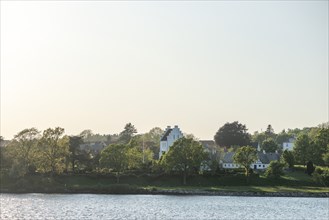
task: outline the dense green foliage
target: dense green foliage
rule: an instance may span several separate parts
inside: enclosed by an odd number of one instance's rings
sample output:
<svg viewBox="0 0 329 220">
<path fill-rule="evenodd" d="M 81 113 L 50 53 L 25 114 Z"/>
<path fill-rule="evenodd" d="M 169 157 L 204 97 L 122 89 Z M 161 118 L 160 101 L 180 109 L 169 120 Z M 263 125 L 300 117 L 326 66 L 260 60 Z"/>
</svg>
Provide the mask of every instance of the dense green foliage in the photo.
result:
<svg viewBox="0 0 329 220">
<path fill-rule="evenodd" d="M 42 136 L 39 142 L 38 146 L 40 154 L 38 156 L 36 165 L 38 170 L 41 172 L 50 172 L 53 174 L 57 173 L 62 173 L 66 167 L 66 160 L 69 150 L 69 138 L 66 136 L 61 138 L 64 133 L 64 129 L 57 126 L 54 130 L 50 128 L 44 131 Z"/>
<path fill-rule="evenodd" d="M 313 174 L 313 178 L 315 181 L 316 182 L 321 184 L 325 186 L 329 186 L 329 168 L 324 168 L 316 167 L 316 168 Z"/>
<path fill-rule="evenodd" d="M 285 150 L 282 154 L 281 157 L 281 161 L 285 164 L 287 164 L 289 168 L 293 168 L 294 164 L 295 164 L 295 160 L 294 155 L 292 151 Z"/>
<path fill-rule="evenodd" d="M 235 163 L 236 163 L 242 166 L 245 170 L 245 174 L 247 177 L 248 178 L 250 174 L 250 165 L 257 160 L 257 154 L 256 149 L 250 146 L 244 146 L 240 148 L 239 148 L 234 155 L 233 159 Z"/>
<path fill-rule="evenodd" d="M 29 129 L 25 129 L 20 132 L 16 135 L 8 148 L 7 156 L 12 162 L 11 170 L 11 174 L 15 176 L 22 176 L 26 175 L 30 171 L 34 172 L 36 163 L 37 153 L 37 148 L 38 140 L 40 132 L 35 128 L 31 128 Z"/>
<path fill-rule="evenodd" d="M 283 167 L 284 165 L 278 161 L 271 161 L 268 168 L 266 169 L 265 176 L 271 178 L 278 178 L 283 175 Z"/>
<path fill-rule="evenodd" d="M 186 184 L 186 179 L 187 175 L 196 172 L 200 169 L 202 162 L 206 160 L 207 156 L 201 144 L 193 139 L 189 139 L 182 137 L 184 138 L 179 139 L 171 146 L 169 150 L 164 156 L 161 162 L 166 171 L 170 172 L 175 171 L 181 172 L 183 176 L 183 184 Z"/>
<path fill-rule="evenodd" d="M 267 138 L 269 139 L 264 140 L 261 145 L 261 149 L 266 151 L 267 152 L 271 152 L 273 153 L 277 151 L 278 150 L 278 146 L 272 138 Z"/>
<path fill-rule="evenodd" d="M 298 136 L 295 143 L 294 150 L 295 157 L 298 163 L 304 165 L 306 165 L 307 160 L 308 162 L 310 151 L 310 139 L 308 135 L 306 134 L 302 134 Z"/>
<path fill-rule="evenodd" d="M 119 184 L 119 178 L 121 173 L 128 169 L 128 164 L 129 166 L 127 153 L 128 149 L 127 146 L 118 144 L 114 144 L 110 145 L 102 151 L 100 159 L 100 165 L 103 167 L 114 170 L 116 172 L 117 176 L 117 181 Z"/>
<path fill-rule="evenodd" d="M 232 123 L 227 123 L 220 127 L 216 134 L 215 134 L 214 138 L 217 145 L 227 147 L 238 146 L 242 146 L 249 145 L 251 141 L 251 137 L 249 133 L 247 133 L 247 129 L 245 125 L 241 124 L 237 121 L 236 121 Z"/>
</svg>

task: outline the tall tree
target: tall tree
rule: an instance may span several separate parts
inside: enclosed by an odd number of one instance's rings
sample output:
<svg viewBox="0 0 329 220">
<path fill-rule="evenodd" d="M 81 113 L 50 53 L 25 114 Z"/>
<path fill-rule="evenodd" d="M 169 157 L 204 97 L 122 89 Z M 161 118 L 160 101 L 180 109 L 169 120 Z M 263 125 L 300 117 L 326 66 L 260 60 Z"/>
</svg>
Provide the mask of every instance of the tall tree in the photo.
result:
<svg viewBox="0 0 329 220">
<path fill-rule="evenodd" d="M 142 145 L 144 146 L 144 149 L 150 149 L 153 153 L 154 159 L 159 158 L 160 143 L 160 139 L 164 131 L 161 128 L 157 127 L 153 127 L 148 133 L 144 134 L 142 141 Z"/>
<path fill-rule="evenodd" d="M 64 128 L 57 127 L 53 129 L 50 128 L 44 131 L 39 145 L 40 155 L 38 168 L 44 172 L 48 172 L 50 171 L 52 175 L 56 173 L 62 173 L 65 168 L 65 160 L 69 153 L 69 137 L 60 138 L 64 135 Z"/>
<path fill-rule="evenodd" d="M 252 141 L 260 145 L 262 144 L 265 139 L 266 141 L 266 136 L 264 132 L 259 133 L 259 132 L 256 131 L 252 136 Z"/>
<path fill-rule="evenodd" d="M 149 132 L 145 134 L 144 139 L 145 137 L 145 141 L 151 141 L 155 143 L 160 143 L 160 139 L 164 131 L 160 128 L 159 127 L 156 127 L 152 128 Z"/>
<path fill-rule="evenodd" d="M 81 154 L 80 147 L 80 146 L 83 142 L 82 137 L 80 136 L 70 136 L 69 139 L 69 146 L 70 158 L 69 158 L 71 163 L 72 169 L 73 174 L 75 171 L 76 161 L 80 158 L 79 155 Z"/>
<path fill-rule="evenodd" d="M 287 164 L 289 168 L 293 168 L 294 164 L 295 164 L 295 160 L 294 155 L 292 151 L 285 150 L 282 154 L 281 157 L 281 161 L 285 164 Z"/>
<path fill-rule="evenodd" d="M 120 179 L 120 175 L 126 170 L 128 169 L 128 164 L 129 166 L 127 154 L 128 148 L 124 145 L 116 144 L 112 144 L 107 147 L 101 152 L 100 159 L 99 161 L 101 166 L 110 169 L 112 169 L 115 173 L 116 171 L 117 183 L 119 183 Z"/>
<path fill-rule="evenodd" d="M 300 134 L 297 138 L 295 144 L 293 151 L 294 151 L 295 157 L 297 161 L 298 162 L 303 165 L 306 165 L 306 163 L 310 158 L 310 143 L 311 141 L 307 134 Z"/>
<path fill-rule="evenodd" d="M 320 128 L 317 132 L 313 141 L 312 145 L 311 158 L 312 162 L 313 162 L 318 165 L 324 165 L 323 156 L 327 151 L 327 146 L 329 143 L 329 128 Z"/>
<path fill-rule="evenodd" d="M 129 142 L 133 136 L 137 133 L 137 129 L 130 123 L 127 123 L 124 128 L 124 130 L 120 133 L 119 138 L 119 143 L 121 144 L 125 144 L 129 143 Z"/>
<path fill-rule="evenodd" d="M 90 140 L 91 136 L 93 136 L 92 130 L 88 129 L 84 130 L 78 135 L 80 136 L 84 139 L 83 140 L 87 142 L 89 138 Z"/>
<path fill-rule="evenodd" d="M 269 139 L 264 140 L 261 146 L 262 150 L 263 150 L 267 152 L 272 152 L 272 153 L 278 150 L 278 146 L 272 138 L 267 138 Z"/>
<path fill-rule="evenodd" d="M 183 179 L 183 183 L 185 186 L 188 174 L 199 169 L 201 165 L 207 158 L 207 154 L 200 143 L 192 139 L 188 139 L 184 137 L 179 139 L 174 142 L 173 146 L 171 146 L 169 150 L 164 156 L 161 161 L 162 166 L 164 167 L 167 172 L 178 171 L 182 173 Z"/>
<path fill-rule="evenodd" d="M 28 173 L 29 169 L 33 169 L 35 160 L 36 159 L 35 157 L 36 147 L 38 140 L 40 132 L 35 128 L 31 128 L 29 129 L 24 129 L 14 136 L 14 139 L 8 147 L 13 163 L 13 168 L 18 175 L 24 175 Z"/>
<path fill-rule="evenodd" d="M 247 178 L 247 183 L 249 180 L 250 171 L 249 173 L 250 168 L 250 165 L 257 160 L 257 154 L 256 149 L 250 146 L 244 146 L 238 149 L 237 150 L 233 157 L 234 162 L 240 165 L 245 168 L 245 174 Z"/>
<path fill-rule="evenodd" d="M 266 136 L 266 138 L 274 138 L 275 135 L 273 127 L 269 124 L 267 127 L 266 131 L 264 132 Z"/>
<path fill-rule="evenodd" d="M 236 121 L 232 123 L 227 123 L 222 126 L 217 132 L 214 137 L 216 144 L 220 146 L 230 147 L 235 146 L 240 146 L 249 145 L 250 143 L 251 137 L 249 133 L 247 133 L 248 128 L 247 130 L 246 126 L 241 124 L 237 121 Z"/>
</svg>

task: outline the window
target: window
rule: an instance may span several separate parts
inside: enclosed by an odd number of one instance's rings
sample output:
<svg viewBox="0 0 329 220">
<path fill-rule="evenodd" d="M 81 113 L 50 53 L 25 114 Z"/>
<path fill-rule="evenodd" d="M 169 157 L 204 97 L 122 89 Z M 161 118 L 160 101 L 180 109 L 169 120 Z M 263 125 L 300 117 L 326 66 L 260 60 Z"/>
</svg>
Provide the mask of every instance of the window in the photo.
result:
<svg viewBox="0 0 329 220">
<path fill-rule="evenodd" d="M 265 167 L 265 165 L 262 166 Z"/>
<path fill-rule="evenodd" d="M 261 165 L 258 165 L 258 167 L 261 167 Z"/>
</svg>

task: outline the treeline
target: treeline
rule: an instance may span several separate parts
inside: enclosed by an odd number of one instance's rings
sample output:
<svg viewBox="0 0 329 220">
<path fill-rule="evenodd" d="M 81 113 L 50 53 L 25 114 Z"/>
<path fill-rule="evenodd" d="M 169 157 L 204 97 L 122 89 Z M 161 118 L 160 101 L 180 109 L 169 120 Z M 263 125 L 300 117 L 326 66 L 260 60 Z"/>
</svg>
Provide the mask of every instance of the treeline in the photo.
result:
<svg viewBox="0 0 329 220">
<path fill-rule="evenodd" d="M 5 172 L 14 177 L 20 177 L 26 175 L 38 173 L 46 173 L 51 175 L 71 172 L 75 173 L 88 172 L 101 172 L 102 168 L 100 164 L 101 153 L 91 149 L 83 150 L 79 146 L 90 143 L 90 139 L 94 136 L 90 130 L 86 130 L 75 136 L 70 136 L 64 135 L 64 128 L 57 127 L 47 129 L 41 132 L 35 128 L 25 129 L 14 136 L 14 139 L 5 147 L 0 147 L 0 167 L 2 172 Z M 160 128 L 153 128 L 148 133 L 136 135 L 137 131 L 131 123 L 128 123 L 120 134 L 114 139 L 107 138 L 109 142 L 108 145 L 112 145 L 116 144 L 129 148 L 129 151 L 126 152 L 129 156 L 127 161 L 130 168 L 136 169 L 142 166 L 141 164 L 147 164 L 154 160 L 155 156 L 158 156 L 160 138 L 163 132 Z M 110 135 L 106 137 L 114 137 Z"/>
<path fill-rule="evenodd" d="M 311 161 L 315 164 L 320 166 L 329 165 L 329 123 L 324 123 L 316 127 L 305 128 L 301 129 L 293 129 L 283 130 L 276 134 L 272 126 L 268 125 L 266 130 L 262 132 L 256 132 L 252 135 L 248 133 L 246 126 L 237 122 L 227 123 L 220 128 L 215 135 L 214 138 L 218 146 L 226 147 L 230 150 L 235 150 L 242 146 L 252 146 L 255 148 L 259 147 L 263 151 L 271 153 L 277 152 L 283 154 L 283 143 L 293 139 L 294 146 L 293 151 L 285 154 L 290 154 L 291 159 L 291 163 L 306 165 L 307 162 Z"/>
<path fill-rule="evenodd" d="M 246 173 L 249 174 L 248 165 L 256 160 L 255 155 L 258 145 L 267 152 L 273 152 L 278 151 L 282 153 L 281 162 L 290 167 L 296 164 L 304 165 L 309 162 L 322 166 L 329 165 L 329 129 L 327 123 L 317 127 L 283 131 L 276 134 L 270 124 L 264 132 L 256 132 L 252 135 L 248 133 L 246 126 L 236 121 L 224 124 L 216 133 L 214 137 L 215 141 L 218 146 L 215 153 L 206 152 L 203 147 L 193 135 L 189 135 L 175 142 L 168 152 L 158 160 L 160 138 L 164 131 L 157 127 L 144 134 L 137 134 L 137 129 L 130 123 L 126 124 L 122 132 L 116 135 L 106 135 L 92 134 L 91 130 L 86 130 L 75 136 L 64 135 L 64 128 L 50 128 L 41 132 L 35 128 L 25 129 L 17 134 L 7 147 L 0 147 L 1 172 L 13 177 L 21 177 L 38 173 L 52 175 L 64 173 L 115 173 L 118 182 L 122 174 L 127 172 L 142 173 L 152 173 L 175 172 L 182 174 L 184 184 L 188 175 L 207 171 L 214 174 L 219 168 L 219 162 L 226 151 L 231 150 L 237 151 L 244 158 L 246 146 L 252 151 L 252 156 L 248 163 L 236 157 L 235 162 L 246 168 Z M 81 149 L 80 145 L 96 141 L 104 142 L 107 146 L 100 152 Z M 282 152 L 282 143 L 287 142 L 291 138 L 296 138 L 294 150 L 290 152 Z"/>
</svg>

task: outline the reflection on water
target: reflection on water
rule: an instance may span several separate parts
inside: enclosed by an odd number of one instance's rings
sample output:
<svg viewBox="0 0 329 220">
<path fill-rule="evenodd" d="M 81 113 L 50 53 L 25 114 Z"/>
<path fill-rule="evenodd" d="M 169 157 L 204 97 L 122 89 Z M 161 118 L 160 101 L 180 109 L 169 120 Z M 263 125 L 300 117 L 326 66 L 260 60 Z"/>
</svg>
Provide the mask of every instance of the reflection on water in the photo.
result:
<svg viewBox="0 0 329 220">
<path fill-rule="evenodd" d="M 211 196 L 176 196 L 154 195 L 105 195 L 83 194 L 64 195 L 56 194 L 1 194 L 0 199 L 1 210 L 0 219 L 313 219 L 329 219 L 329 198 L 297 198 L 275 197 L 233 197 Z"/>
</svg>

